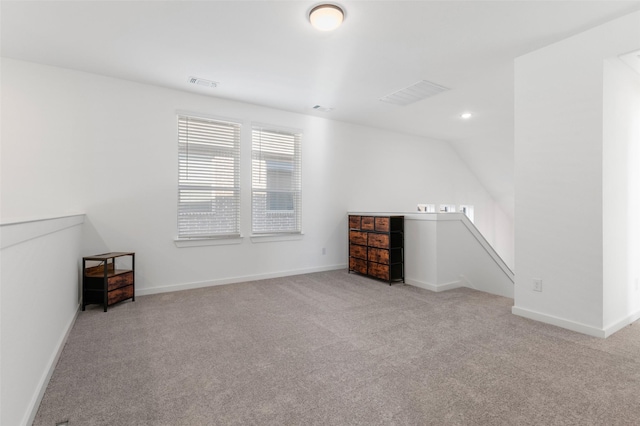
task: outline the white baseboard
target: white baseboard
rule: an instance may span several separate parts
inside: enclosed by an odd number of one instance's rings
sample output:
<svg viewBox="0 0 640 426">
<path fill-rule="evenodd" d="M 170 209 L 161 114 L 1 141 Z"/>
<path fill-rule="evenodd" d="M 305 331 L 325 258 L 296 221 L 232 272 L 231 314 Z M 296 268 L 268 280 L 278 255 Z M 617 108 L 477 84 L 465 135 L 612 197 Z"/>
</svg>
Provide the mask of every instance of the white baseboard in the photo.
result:
<svg viewBox="0 0 640 426">
<path fill-rule="evenodd" d="M 538 321 L 574 331 L 595 337 L 602 338 L 606 338 L 627 326 L 640 319 L 640 310 L 603 329 L 545 314 L 514 306 L 512 309 L 513 314 Z"/>
<path fill-rule="evenodd" d="M 534 311 L 514 306 L 512 308 L 512 313 L 519 316 L 530 319 L 549 324 L 595 337 L 603 338 L 607 337 L 606 331 L 602 329 L 573 321 Z"/>
<path fill-rule="evenodd" d="M 37 390 L 30 402 L 22 422 L 22 426 L 32 425 L 35 419 L 39 407 L 55 368 L 64 348 L 71 331 L 79 314 L 81 305 L 78 303 L 75 313 L 67 325 L 66 330 L 58 342 L 56 351 L 52 355 L 49 361 L 45 372 L 38 383 Z"/>
<path fill-rule="evenodd" d="M 436 292 L 440 292 L 457 288 L 466 287 L 465 282 L 461 281 L 455 281 L 447 283 L 439 284 L 435 284 L 422 281 L 410 278 L 405 277 L 405 283 L 414 286 Z"/>
<path fill-rule="evenodd" d="M 159 287 L 146 288 L 140 289 L 136 288 L 136 296 L 140 296 L 193 289 L 214 286 L 230 284 L 274 278 L 318 272 L 346 269 L 348 264 L 341 264 L 318 267 L 274 272 L 272 273 L 249 275 L 196 282 L 177 284 Z"/>
<path fill-rule="evenodd" d="M 640 311 L 638 311 L 609 326 L 604 329 L 605 336 L 603 337 L 608 337 L 613 334 L 631 324 L 639 319 L 640 319 Z"/>
</svg>

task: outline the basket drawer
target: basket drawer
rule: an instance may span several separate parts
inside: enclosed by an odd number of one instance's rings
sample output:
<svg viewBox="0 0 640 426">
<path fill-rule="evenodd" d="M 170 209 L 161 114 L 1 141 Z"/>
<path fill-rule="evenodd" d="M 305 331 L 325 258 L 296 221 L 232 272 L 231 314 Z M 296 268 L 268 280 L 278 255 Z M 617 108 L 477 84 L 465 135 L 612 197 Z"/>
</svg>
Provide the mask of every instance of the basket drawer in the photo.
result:
<svg viewBox="0 0 640 426">
<path fill-rule="evenodd" d="M 125 286 L 132 285 L 134 282 L 134 274 L 133 270 L 128 272 L 113 276 L 108 278 L 108 292 Z"/>
<path fill-rule="evenodd" d="M 128 286 L 119 288 L 115 290 L 108 292 L 108 306 L 118 302 L 128 299 L 132 298 L 134 294 L 134 288 L 132 284 Z"/>
</svg>

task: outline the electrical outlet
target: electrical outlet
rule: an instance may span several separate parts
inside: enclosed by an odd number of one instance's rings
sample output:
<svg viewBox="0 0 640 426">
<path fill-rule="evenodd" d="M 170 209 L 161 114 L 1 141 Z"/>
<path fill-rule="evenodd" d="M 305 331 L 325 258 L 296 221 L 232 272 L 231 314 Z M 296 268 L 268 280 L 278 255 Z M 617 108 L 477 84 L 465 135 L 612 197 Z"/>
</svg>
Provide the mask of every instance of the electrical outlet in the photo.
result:
<svg viewBox="0 0 640 426">
<path fill-rule="evenodd" d="M 322 255 L 326 255 L 326 248 L 323 247 L 322 250 Z"/>
<path fill-rule="evenodd" d="M 542 279 L 533 279 L 533 291 L 542 292 Z"/>
</svg>

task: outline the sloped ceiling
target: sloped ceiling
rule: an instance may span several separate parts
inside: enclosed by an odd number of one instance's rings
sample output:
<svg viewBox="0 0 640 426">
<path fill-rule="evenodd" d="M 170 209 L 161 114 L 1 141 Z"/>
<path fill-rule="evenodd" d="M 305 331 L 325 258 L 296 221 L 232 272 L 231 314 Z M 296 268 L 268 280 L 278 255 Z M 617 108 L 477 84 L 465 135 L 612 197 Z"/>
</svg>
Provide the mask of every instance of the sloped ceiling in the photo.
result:
<svg viewBox="0 0 640 426">
<path fill-rule="evenodd" d="M 320 33 L 310 26 L 306 16 L 317 1 L 235 1 L 135 1 L 69 1 L 1 1 L 0 6 L 2 56 L 79 70 L 308 114 L 449 141 L 509 216 L 513 214 L 513 58 L 639 9 L 640 1 L 340 1 L 347 14 L 343 26 L 331 33 Z M 424 79 L 452 89 L 405 107 L 378 101 L 382 97 Z M 187 83 L 190 75 L 221 83 L 213 90 Z M 330 113 L 313 110 L 314 104 L 334 108 Z M 458 116 L 466 110 L 475 115 L 465 122 Z"/>
</svg>

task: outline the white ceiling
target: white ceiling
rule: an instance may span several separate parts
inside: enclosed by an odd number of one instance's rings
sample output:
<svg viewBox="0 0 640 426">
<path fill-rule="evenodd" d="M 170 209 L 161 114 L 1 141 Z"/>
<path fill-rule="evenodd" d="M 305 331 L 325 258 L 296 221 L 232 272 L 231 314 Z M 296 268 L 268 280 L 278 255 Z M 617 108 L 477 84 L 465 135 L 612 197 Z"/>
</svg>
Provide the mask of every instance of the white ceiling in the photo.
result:
<svg viewBox="0 0 640 426">
<path fill-rule="evenodd" d="M 639 9 L 640 1 L 339 1 L 346 11 L 344 26 L 331 33 L 319 33 L 308 24 L 307 13 L 318 1 L 106 1 L 15 1 L 0 2 L 2 56 L 90 72 L 292 111 L 449 141 L 508 214 L 513 214 L 513 58 Z M 421 80 L 428 80 L 453 89 L 405 107 L 383 102 L 377 99 Z M 216 89 L 201 88 L 187 82 L 189 75 L 220 82 Z M 335 109 L 327 114 L 311 109 L 316 104 Z M 464 111 L 474 112 L 474 118 L 463 122 L 458 116 Z"/>
</svg>

